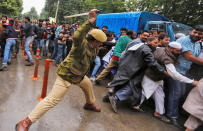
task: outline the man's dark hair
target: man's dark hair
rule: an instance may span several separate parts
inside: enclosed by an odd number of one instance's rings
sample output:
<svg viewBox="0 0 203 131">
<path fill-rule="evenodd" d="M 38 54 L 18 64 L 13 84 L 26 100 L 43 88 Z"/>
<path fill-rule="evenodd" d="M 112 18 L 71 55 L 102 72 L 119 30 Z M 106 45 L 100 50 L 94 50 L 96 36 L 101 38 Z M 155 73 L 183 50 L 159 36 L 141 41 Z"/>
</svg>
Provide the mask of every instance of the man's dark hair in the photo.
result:
<svg viewBox="0 0 203 131">
<path fill-rule="evenodd" d="M 12 25 L 14 24 L 14 20 L 9 20 L 9 24 Z"/>
<path fill-rule="evenodd" d="M 139 31 L 142 32 L 139 34 L 142 34 L 146 32 L 146 33 L 150 33 L 148 32 L 150 31 L 144 30 Z"/>
<path fill-rule="evenodd" d="M 156 32 L 158 32 L 158 34 L 163 33 L 165 34 L 166 32 L 164 30 L 160 29 Z"/>
<path fill-rule="evenodd" d="M 158 38 L 159 41 L 164 39 L 165 38 L 170 38 L 170 36 L 166 34 L 161 34 Z"/>
<path fill-rule="evenodd" d="M 107 37 L 112 37 L 113 33 L 114 32 L 108 31 L 106 34 Z"/>
<path fill-rule="evenodd" d="M 47 21 L 51 21 L 48 19 L 44 20 Z"/>
<path fill-rule="evenodd" d="M 194 29 L 198 31 L 199 31 L 203 32 L 203 25 L 196 25 Z"/>
<path fill-rule="evenodd" d="M 127 31 L 127 29 L 123 27 L 119 30 L 124 31 L 128 32 Z"/>
<path fill-rule="evenodd" d="M 148 40 L 146 41 L 150 41 L 150 42 L 159 38 L 155 37 L 150 37 L 146 39 Z"/>
<path fill-rule="evenodd" d="M 29 16 L 25 16 L 24 19 L 27 19 L 30 23 L 30 17 Z"/>
<path fill-rule="evenodd" d="M 133 35 L 134 31 L 132 30 L 127 30 L 127 34 L 128 36 Z"/>
<path fill-rule="evenodd" d="M 7 20 L 8 16 L 6 15 L 2 15 L 1 19 L 2 18 L 6 18 Z"/>
<path fill-rule="evenodd" d="M 105 25 L 101 28 L 105 28 L 108 29 L 108 26 Z"/>
<path fill-rule="evenodd" d="M 137 35 L 140 35 L 142 33 L 140 29 L 137 33 Z"/>
<path fill-rule="evenodd" d="M 98 26 L 94 27 L 97 29 L 100 29 L 100 27 Z"/>
<path fill-rule="evenodd" d="M 58 24 L 62 25 L 64 24 L 64 23 L 63 21 Z"/>
<path fill-rule="evenodd" d="M 43 20 L 41 19 L 39 19 L 39 22 L 43 22 Z"/>
</svg>

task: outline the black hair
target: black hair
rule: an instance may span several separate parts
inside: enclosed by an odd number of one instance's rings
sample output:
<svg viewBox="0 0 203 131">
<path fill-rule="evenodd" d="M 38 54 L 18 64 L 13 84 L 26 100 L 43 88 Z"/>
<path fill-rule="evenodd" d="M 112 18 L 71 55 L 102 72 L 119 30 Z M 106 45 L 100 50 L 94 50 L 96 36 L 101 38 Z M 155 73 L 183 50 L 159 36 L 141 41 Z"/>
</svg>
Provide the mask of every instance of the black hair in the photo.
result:
<svg viewBox="0 0 203 131">
<path fill-rule="evenodd" d="M 51 21 L 48 19 L 44 20 L 47 21 Z"/>
<path fill-rule="evenodd" d="M 88 34 L 86 38 L 88 42 L 89 41 L 95 41 L 96 39 L 90 34 Z"/>
<path fill-rule="evenodd" d="M 108 37 L 112 37 L 113 33 L 114 32 L 109 31 L 107 32 L 106 33 L 107 38 Z"/>
<path fill-rule="evenodd" d="M 2 15 L 1 19 L 2 18 L 6 18 L 7 20 L 8 16 L 6 15 Z"/>
<path fill-rule="evenodd" d="M 97 29 L 100 29 L 100 27 L 98 26 L 94 27 Z"/>
<path fill-rule="evenodd" d="M 105 28 L 108 29 L 108 26 L 105 25 L 101 28 Z"/>
<path fill-rule="evenodd" d="M 24 19 L 27 19 L 30 23 L 30 17 L 29 16 L 25 16 Z"/>
<path fill-rule="evenodd" d="M 127 29 L 123 27 L 119 30 L 126 31 L 127 33 Z"/>
<path fill-rule="evenodd" d="M 165 38 L 170 38 L 170 36 L 166 34 L 161 34 L 158 38 L 159 41 L 164 39 Z"/>
<path fill-rule="evenodd" d="M 62 25 L 64 24 L 64 23 L 63 21 L 58 24 Z"/>
<path fill-rule="evenodd" d="M 157 32 L 159 33 L 157 34 L 163 33 L 161 32 L 165 33 L 165 31 L 161 29 L 160 28 Z"/>
<path fill-rule="evenodd" d="M 196 25 L 194 29 L 198 31 L 199 31 L 203 32 L 203 25 Z"/>
<path fill-rule="evenodd" d="M 12 25 L 14 24 L 14 20 L 9 20 L 9 24 Z"/>
<path fill-rule="evenodd" d="M 137 33 L 139 36 L 141 34 L 141 30 L 140 29 Z"/>
<path fill-rule="evenodd" d="M 128 36 L 133 35 L 134 31 L 132 30 L 127 30 L 127 34 Z"/>
<path fill-rule="evenodd" d="M 150 42 L 159 38 L 155 37 L 149 37 L 148 36 L 147 41 L 151 41 Z"/>
<path fill-rule="evenodd" d="M 43 20 L 41 19 L 39 19 L 39 22 L 43 22 Z"/>
<path fill-rule="evenodd" d="M 146 30 L 142 30 L 141 29 L 140 34 L 146 33 L 144 32 L 148 33 L 150 32 Z"/>
</svg>

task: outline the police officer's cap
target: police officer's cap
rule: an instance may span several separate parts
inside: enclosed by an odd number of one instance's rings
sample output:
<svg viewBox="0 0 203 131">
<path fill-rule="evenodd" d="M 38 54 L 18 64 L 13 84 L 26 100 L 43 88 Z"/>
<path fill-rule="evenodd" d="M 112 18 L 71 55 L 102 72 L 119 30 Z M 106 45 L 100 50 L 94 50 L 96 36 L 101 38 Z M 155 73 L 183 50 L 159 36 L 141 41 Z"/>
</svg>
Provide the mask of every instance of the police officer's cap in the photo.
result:
<svg viewBox="0 0 203 131">
<path fill-rule="evenodd" d="M 102 31 L 98 29 L 94 29 L 90 31 L 90 34 L 98 41 L 102 42 L 106 42 L 107 38 L 105 33 Z"/>
</svg>

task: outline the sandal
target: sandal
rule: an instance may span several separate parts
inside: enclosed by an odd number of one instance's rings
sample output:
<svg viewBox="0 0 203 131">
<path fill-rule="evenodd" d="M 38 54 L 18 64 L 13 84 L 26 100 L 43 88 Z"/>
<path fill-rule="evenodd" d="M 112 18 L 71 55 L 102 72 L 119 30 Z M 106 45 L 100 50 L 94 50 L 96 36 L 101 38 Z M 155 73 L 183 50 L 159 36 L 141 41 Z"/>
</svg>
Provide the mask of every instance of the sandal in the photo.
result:
<svg viewBox="0 0 203 131">
<path fill-rule="evenodd" d="M 140 112 L 144 113 L 144 110 L 139 107 L 138 108 L 132 107 L 131 109 L 136 112 Z"/>
<path fill-rule="evenodd" d="M 167 124 L 172 124 L 170 119 L 163 115 L 161 115 L 155 116 L 153 113 L 153 117 L 157 119 L 162 121 L 163 122 Z"/>
</svg>

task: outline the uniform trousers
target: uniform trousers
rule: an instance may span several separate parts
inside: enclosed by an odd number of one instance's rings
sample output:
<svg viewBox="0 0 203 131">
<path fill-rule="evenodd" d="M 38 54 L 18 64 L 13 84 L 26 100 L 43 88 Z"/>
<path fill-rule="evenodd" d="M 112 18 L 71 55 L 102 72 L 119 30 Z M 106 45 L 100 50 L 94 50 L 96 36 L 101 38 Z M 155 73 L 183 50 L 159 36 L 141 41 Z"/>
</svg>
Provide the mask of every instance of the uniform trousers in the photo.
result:
<svg viewBox="0 0 203 131">
<path fill-rule="evenodd" d="M 69 82 L 65 80 L 64 80 L 59 76 L 57 76 L 57 78 L 53 87 L 51 91 L 48 95 L 49 96 L 45 97 L 42 101 L 40 101 L 37 105 L 28 116 L 28 117 L 31 121 L 33 124 L 36 121 L 44 114 L 49 110 L 58 104 L 62 99 L 67 92 L 69 88 L 72 84 Z M 84 76 L 83 80 L 78 84 L 77 84 L 83 91 L 86 99 L 86 103 L 89 104 L 94 104 L 95 100 L 95 97 L 93 92 L 93 88 L 92 84 L 90 80 L 87 76 Z"/>
</svg>

